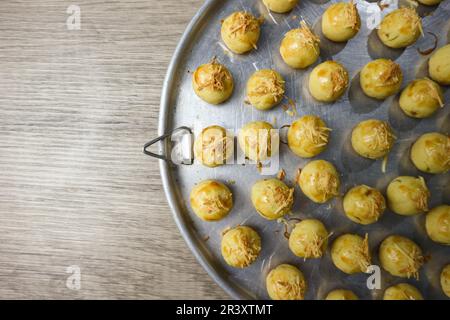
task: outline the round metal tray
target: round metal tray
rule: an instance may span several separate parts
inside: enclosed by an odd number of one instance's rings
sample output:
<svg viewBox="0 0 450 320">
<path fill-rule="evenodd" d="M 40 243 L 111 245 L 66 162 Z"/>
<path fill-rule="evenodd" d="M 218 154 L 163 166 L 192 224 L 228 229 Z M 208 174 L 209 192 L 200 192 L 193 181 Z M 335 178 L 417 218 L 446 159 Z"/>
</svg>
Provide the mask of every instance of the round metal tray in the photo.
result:
<svg viewBox="0 0 450 320">
<path fill-rule="evenodd" d="M 408 152 L 412 142 L 422 133 L 432 131 L 449 132 L 450 124 L 448 106 L 440 110 L 431 118 L 420 120 L 408 119 L 399 109 L 396 96 L 380 102 L 367 98 L 359 88 L 358 71 L 370 60 L 381 57 L 391 58 L 401 65 L 404 75 L 404 85 L 413 79 L 427 75 L 427 61 L 429 57 L 418 53 L 417 48 L 430 48 L 434 43 L 428 31 L 438 35 L 438 47 L 448 43 L 450 2 L 445 0 L 438 7 L 428 8 L 420 6 L 419 11 L 423 16 L 424 37 L 406 50 L 392 50 L 381 45 L 374 31 L 367 28 L 367 8 L 375 3 L 357 1 L 363 26 L 357 36 L 345 44 L 332 43 L 321 37 L 321 56 L 318 62 L 331 59 L 342 62 L 351 75 L 349 89 L 340 100 L 332 104 L 324 104 L 313 100 L 304 84 L 313 66 L 305 70 L 293 70 L 284 64 L 278 52 L 279 44 L 286 31 L 297 26 L 302 18 L 320 35 L 320 16 L 330 4 L 337 1 L 301 0 L 296 8 L 288 14 L 269 14 L 261 1 L 219 0 L 208 0 L 194 17 L 181 39 L 170 64 L 163 88 L 159 124 L 159 134 L 163 135 L 180 126 L 186 126 L 198 131 L 209 125 L 216 124 L 235 130 L 252 120 L 276 121 L 275 128 L 290 123 L 296 118 L 289 115 L 279 106 L 267 112 L 258 111 L 244 103 L 246 81 L 255 68 L 272 68 L 280 72 L 286 80 L 287 95 L 296 101 L 298 116 L 305 114 L 318 114 L 333 129 L 327 150 L 315 158 L 330 160 L 341 174 L 342 194 L 355 184 L 366 184 L 384 191 L 390 180 L 399 175 L 420 175 L 424 177 L 432 193 L 430 207 L 450 202 L 449 174 L 433 175 L 420 173 L 410 162 Z M 356 225 L 344 216 L 340 197 L 322 205 L 311 203 L 296 186 L 293 217 L 315 217 L 321 219 L 333 234 L 330 243 L 342 233 L 368 233 L 373 263 L 378 264 L 377 252 L 379 244 L 387 235 L 396 233 L 409 237 L 418 243 L 431 258 L 421 271 L 420 280 L 395 278 L 382 271 L 382 289 L 369 291 L 366 286 L 367 274 L 346 275 L 333 266 L 328 252 L 322 259 L 301 260 L 289 252 L 283 224 L 261 218 L 251 205 L 249 194 L 252 183 L 263 178 L 254 165 L 227 165 L 211 169 L 200 165 L 176 166 L 161 159 L 160 168 L 165 192 L 176 222 L 190 249 L 209 274 L 231 297 L 245 299 L 253 298 L 266 299 L 265 278 L 268 271 L 280 263 L 292 263 L 304 271 L 308 284 L 307 299 L 322 299 L 328 291 L 337 288 L 350 288 L 362 299 L 379 299 L 387 285 L 405 281 L 414 284 L 427 299 L 445 298 L 439 287 L 439 272 L 443 265 L 450 262 L 450 248 L 433 243 L 426 235 L 424 229 L 424 216 L 402 217 L 387 210 L 381 221 L 369 226 Z M 348 138 L 352 127 L 367 118 L 375 118 L 389 121 L 398 139 L 389 157 L 386 173 L 381 172 L 381 161 L 367 161 L 352 153 Z M 225 182 L 235 180 L 234 184 L 229 184 L 234 196 L 234 208 L 226 218 L 218 222 L 203 222 L 194 215 L 189 206 L 189 193 L 194 184 L 204 179 L 217 179 Z M 221 106 L 211 106 L 196 97 L 191 86 L 191 72 L 199 65 L 207 62 L 214 56 L 228 67 L 235 79 L 235 90 L 231 99 Z M 265 17 L 257 50 L 245 55 L 233 55 L 225 51 L 220 38 L 221 19 L 238 10 L 245 10 Z M 219 252 L 222 230 L 239 224 L 253 226 L 262 237 L 262 252 L 255 263 L 244 269 L 235 269 L 226 265 Z M 292 185 L 297 168 L 304 166 L 309 160 L 297 157 L 283 144 L 280 150 L 280 167 L 286 171 L 286 181 Z M 170 141 L 160 140 L 159 147 L 162 154 L 170 152 Z M 382 16 L 396 7 L 392 5 L 382 11 Z M 450 101 L 449 89 L 445 88 L 445 101 Z"/>
</svg>

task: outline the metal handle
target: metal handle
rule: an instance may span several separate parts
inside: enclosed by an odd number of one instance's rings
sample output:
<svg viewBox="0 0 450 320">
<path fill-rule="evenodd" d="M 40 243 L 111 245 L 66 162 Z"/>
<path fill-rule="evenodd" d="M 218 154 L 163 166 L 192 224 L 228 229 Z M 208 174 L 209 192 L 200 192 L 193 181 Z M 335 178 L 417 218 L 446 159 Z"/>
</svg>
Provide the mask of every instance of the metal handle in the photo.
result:
<svg viewBox="0 0 450 320">
<path fill-rule="evenodd" d="M 287 141 L 283 141 L 282 138 L 284 138 L 284 134 L 282 137 L 282 133 L 281 130 L 285 129 L 283 128 L 288 128 L 292 126 L 290 124 L 286 124 L 286 125 L 281 126 L 279 130 L 280 136 L 280 142 L 284 144 L 288 144 L 288 142 Z"/>
<path fill-rule="evenodd" d="M 164 154 L 159 154 L 149 151 L 148 148 L 158 142 L 166 139 L 170 137 L 177 132 L 183 130 L 187 131 L 190 134 L 192 134 L 192 130 L 189 127 L 183 126 L 176 128 L 171 131 L 156 138 L 144 144 L 143 151 L 143 153 L 149 156 L 166 161 L 172 161 Z M 191 159 L 190 163 L 186 164 L 191 164 L 193 163 L 193 159 Z"/>
</svg>

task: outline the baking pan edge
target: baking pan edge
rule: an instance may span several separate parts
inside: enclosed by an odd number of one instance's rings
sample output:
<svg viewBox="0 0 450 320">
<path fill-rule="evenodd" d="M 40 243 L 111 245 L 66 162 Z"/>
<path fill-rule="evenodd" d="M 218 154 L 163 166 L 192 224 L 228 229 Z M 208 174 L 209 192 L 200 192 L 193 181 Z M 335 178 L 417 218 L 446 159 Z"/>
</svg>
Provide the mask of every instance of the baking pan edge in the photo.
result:
<svg viewBox="0 0 450 320">
<path fill-rule="evenodd" d="M 163 160 L 159 160 L 160 172 L 164 191 L 175 222 L 188 246 L 197 260 L 215 282 L 229 295 L 235 299 L 246 299 L 251 298 L 238 288 L 230 284 L 211 264 L 197 243 L 198 242 L 189 226 L 185 220 L 178 202 L 174 188 L 174 182 L 171 175 L 170 168 L 170 164 Z M 191 20 L 183 34 L 174 52 L 167 71 L 163 85 L 161 97 L 159 118 L 158 131 L 158 135 L 164 135 L 168 130 L 168 116 L 170 107 L 171 93 L 174 87 L 176 72 L 179 65 L 181 56 L 188 45 L 195 29 L 213 6 L 217 4 L 220 0 L 206 0 L 199 10 Z M 164 153 L 167 145 L 164 140 L 159 143 L 160 152 Z"/>
</svg>

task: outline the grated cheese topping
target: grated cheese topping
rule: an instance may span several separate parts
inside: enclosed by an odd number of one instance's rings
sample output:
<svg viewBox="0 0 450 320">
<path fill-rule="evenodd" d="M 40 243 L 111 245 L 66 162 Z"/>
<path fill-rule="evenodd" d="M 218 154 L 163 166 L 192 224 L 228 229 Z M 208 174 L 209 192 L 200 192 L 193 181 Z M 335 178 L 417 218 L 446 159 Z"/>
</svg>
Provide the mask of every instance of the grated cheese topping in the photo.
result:
<svg viewBox="0 0 450 320">
<path fill-rule="evenodd" d="M 285 92 L 284 87 L 284 81 L 279 79 L 274 70 L 270 70 L 268 77 L 261 78 L 262 82 L 259 86 L 253 89 L 249 94 L 251 96 L 259 96 L 268 95 L 272 96 L 275 102 L 280 101 L 283 97 Z"/>
<path fill-rule="evenodd" d="M 231 76 L 229 72 L 225 69 L 223 65 L 221 65 L 215 57 L 214 57 L 210 63 L 211 71 L 207 76 L 205 80 L 198 84 L 198 90 L 202 90 L 206 88 L 210 88 L 216 91 L 224 91 L 225 87 L 225 82 L 231 80 Z"/>
</svg>

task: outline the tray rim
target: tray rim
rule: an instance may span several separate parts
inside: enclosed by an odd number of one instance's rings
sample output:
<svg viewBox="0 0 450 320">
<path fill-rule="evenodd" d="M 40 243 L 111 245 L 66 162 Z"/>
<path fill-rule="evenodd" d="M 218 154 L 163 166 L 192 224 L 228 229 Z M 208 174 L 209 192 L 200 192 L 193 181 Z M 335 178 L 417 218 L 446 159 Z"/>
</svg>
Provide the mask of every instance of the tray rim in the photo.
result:
<svg viewBox="0 0 450 320">
<path fill-rule="evenodd" d="M 160 173 L 164 192 L 176 224 L 183 238 L 196 259 L 207 273 L 226 293 L 234 299 L 249 299 L 244 294 L 230 284 L 223 275 L 218 272 L 211 264 L 200 248 L 195 244 L 196 240 L 193 233 L 183 219 L 182 210 L 178 204 L 173 188 L 173 182 L 171 181 L 170 164 L 164 160 L 159 160 Z M 169 64 L 163 84 L 160 103 L 160 107 L 158 125 L 158 135 L 160 136 L 166 133 L 168 128 L 170 96 L 170 92 L 173 87 L 177 68 L 181 59 L 180 55 L 187 48 L 193 30 L 197 27 L 207 12 L 221 0 L 205 0 L 201 7 L 191 19 L 180 39 L 173 54 Z M 163 153 L 167 150 L 164 141 L 159 141 L 159 148 Z"/>
</svg>

